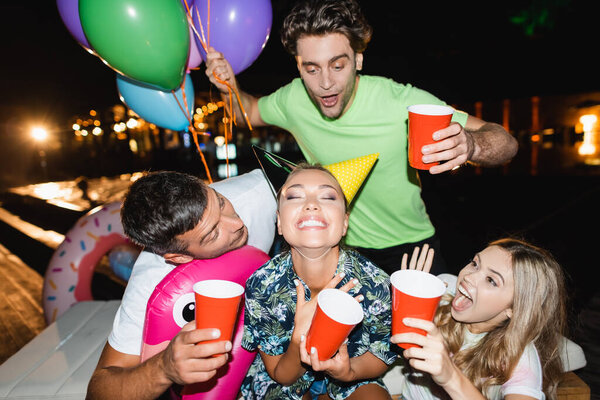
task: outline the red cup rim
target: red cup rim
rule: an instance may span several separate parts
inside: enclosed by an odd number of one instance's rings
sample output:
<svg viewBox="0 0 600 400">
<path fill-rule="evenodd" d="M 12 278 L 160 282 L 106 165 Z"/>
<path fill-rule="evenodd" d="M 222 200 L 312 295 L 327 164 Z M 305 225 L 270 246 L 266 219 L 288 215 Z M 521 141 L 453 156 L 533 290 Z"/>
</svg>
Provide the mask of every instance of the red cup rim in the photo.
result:
<svg viewBox="0 0 600 400">
<path fill-rule="evenodd" d="M 317 301 L 320 308 L 328 317 L 337 322 L 346 325 L 356 325 L 362 321 L 364 317 L 364 312 L 359 302 L 346 292 L 338 289 L 324 289 L 319 293 Z"/>
<path fill-rule="evenodd" d="M 434 298 L 442 296 L 446 290 L 446 285 L 440 278 L 430 273 L 418 270 L 408 269 L 395 271 L 390 277 L 390 281 L 393 287 L 401 292 L 414 297 L 427 298 Z"/>
<path fill-rule="evenodd" d="M 430 104 L 418 104 L 412 105 L 407 107 L 408 111 L 412 113 L 424 115 L 431 115 L 438 116 L 449 115 L 454 113 L 454 109 L 452 107 L 440 105 Z"/>
<path fill-rule="evenodd" d="M 241 285 L 235 282 L 224 280 L 216 280 L 205 280 L 194 283 L 193 288 L 194 292 L 200 295 L 213 298 L 231 298 L 241 296 L 244 292 L 244 287 Z"/>
</svg>

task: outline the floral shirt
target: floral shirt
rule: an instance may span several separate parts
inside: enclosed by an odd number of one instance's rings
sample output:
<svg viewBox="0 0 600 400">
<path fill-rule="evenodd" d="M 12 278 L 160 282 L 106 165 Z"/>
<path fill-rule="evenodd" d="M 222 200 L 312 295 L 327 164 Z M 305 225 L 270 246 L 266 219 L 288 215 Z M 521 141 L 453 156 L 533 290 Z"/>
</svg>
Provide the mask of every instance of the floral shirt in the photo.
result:
<svg viewBox="0 0 600 400">
<path fill-rule="evenodd" d="M 304 286 L 307 302 L 311 297 L 310 290 L 294 271 L 290 252 L 285 252 L 273 258 L 259 269 L 247 280 L 245 295 L 245 322 L 242 347 L 251 351 L 258 349 L 269 355 L 283 355 L 289 346 L 293 329 L 296 306 L 296 289 L 293 280 L 298 279 Z M 339 288 L 352 279 L 358 278 L 359 282 L 349 293 L 354 296 L 361 294 L 365 297 L 361 303 L 364 313 L 364 319 L 349 335 L 347 344 L 350 357 L 357 357 L 368 351 L 389 365 L 395 361 L 397 354 L 390 347 L 390 335 L 391 319 L 390 280 L 387 274 L 355 251 L 340 249 L 340 253 L 336 275 L 345 271 L 345 278 L 338 284 Z M 350 382 L 341 382 L 309 370 L 292 385 L 284 386 L 271 379 L 266 370 L 262 358 L 258 355 L 246 375 L 241 390 L 244 399 L 301 399 L 315 380 L 325 379 L 328 393 L 332 399 L 344 399 L 354 392 L 358 386 L 374 382 L 385 388 L 381 378 Z"/>
</svg>

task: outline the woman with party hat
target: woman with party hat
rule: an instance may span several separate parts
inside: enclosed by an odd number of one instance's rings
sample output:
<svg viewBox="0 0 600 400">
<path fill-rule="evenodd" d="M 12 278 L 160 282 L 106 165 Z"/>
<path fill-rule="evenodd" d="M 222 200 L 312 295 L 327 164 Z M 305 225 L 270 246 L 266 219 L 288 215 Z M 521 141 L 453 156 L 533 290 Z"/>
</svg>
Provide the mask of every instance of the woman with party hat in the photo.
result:
<svg viewBox="0 0 600 400">
<path fill-rule="evenodd" d="M 317 165 L 302 164 L 295 166 L 278 193 L 277 227 L 289 246 L 288 250 L 276 256 L 256 271 L 248 280 L 246 286 L 245 324 L 242 347 L 259 352 L 242 385 L 242 396 L 247 399 L 329 399 L 389 399 L 390 395 L 380 378 L 397 356 L 390 348 L 390 282 L 387 274 L 358 253 L 341 248 L 339 244 L 348 227 L 347 205 L 352 199 L 377 158 L 377 154 L 324 167 Z M 306 349 L 307 336 L 317 305 L 317 295 L 328 288 L 337 288 L 348 293 L 361 303 L 364 318 L 352 331 L 333 357 L 321 361 L 316 348 Z"/>
</svg>

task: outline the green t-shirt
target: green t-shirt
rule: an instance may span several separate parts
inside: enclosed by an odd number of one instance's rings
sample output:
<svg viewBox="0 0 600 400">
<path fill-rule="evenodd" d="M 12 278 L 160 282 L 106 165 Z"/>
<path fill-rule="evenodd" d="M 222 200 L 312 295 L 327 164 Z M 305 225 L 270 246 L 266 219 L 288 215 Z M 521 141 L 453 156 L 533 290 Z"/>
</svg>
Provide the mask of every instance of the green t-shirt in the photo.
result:
<svg viewBox="0 0 600 400">
<path fill-rule="evenodd" d="M 346 245 L 370 248 L 384 248 L 423 240 L 433 235 L 435 231 L 428 216 L 420 194 L 421 190 L 416 171 L 408 165 L 407 152 L 407 106 L 414 104 L 446 104 L 429 93 L 411 86 L 400 84 L 386 78 L 361 75 L 356 95 L 349 109 L 338 120 L 324 117 L 308 96 L 300 77 L 270 95 L 260 98 L 258 104 L 261 117 L 265 123 L 283 128 L 293 135 L 308 162 L 318 162 L 325 165 L 379 152 L 379 157 L 367 179 L 353 201 L 346 240 Z M 454 113 L 453 119 L 464 126 L 468 114 Z"/>
</svg>

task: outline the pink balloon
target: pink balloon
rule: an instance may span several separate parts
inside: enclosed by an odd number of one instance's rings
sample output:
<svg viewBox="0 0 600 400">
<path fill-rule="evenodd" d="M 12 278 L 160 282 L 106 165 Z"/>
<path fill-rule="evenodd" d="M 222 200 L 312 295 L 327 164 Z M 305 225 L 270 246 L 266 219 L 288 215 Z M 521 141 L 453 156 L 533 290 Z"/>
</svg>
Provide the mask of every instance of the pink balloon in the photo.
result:
<svg viewBox="0 0 600 400">
<path fill-rule="evenodd" d="M 193 69 L 197 68 L 203 61 L 202 56 L 197 46 L 195 38 L 195 34 L 191 26 L 189 29 L 190 33 L 190 49 L 188 61 L 187 66 L 187 71 L 188 73 Z"/>
<path fill-rule="evenodd" d="M 244 286 L 249 276 L 269 259 L 268 255 L 259 249 L 248 245 L 213 259 L 195 260 L 175 268 L 157 285 L 148 302 L 144 327 L 141 360 L 146 360 L 166 348 L 169 342 L 180 330 L 184 324 L 194 319 L 193 305 L 195 300 L 192 287 L 195 282 L 210 279 L 220 279 L 233 281 Z M 243 380 L 257 352 L 250 352 L 240 347 L 243 331 L 243 304 L 234 334 L 233 346 L 228 363 L 218 370 L 216 377 L 207 382 L 184 386 L 183 393 L 183 400 L 235 400 Z"/>
</svg>

